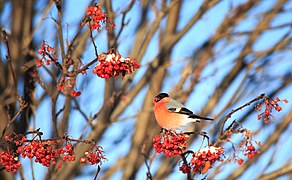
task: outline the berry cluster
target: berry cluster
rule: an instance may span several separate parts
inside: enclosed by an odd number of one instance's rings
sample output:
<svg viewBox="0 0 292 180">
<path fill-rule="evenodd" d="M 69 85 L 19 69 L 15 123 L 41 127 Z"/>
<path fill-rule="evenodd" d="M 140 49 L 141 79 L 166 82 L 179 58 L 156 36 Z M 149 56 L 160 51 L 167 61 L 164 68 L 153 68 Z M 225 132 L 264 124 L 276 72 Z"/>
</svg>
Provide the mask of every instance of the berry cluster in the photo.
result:
<svg viewBox="0 0 292 180">
<path fill-rule="evenodd" d="M 224 153 L 224 149 L 221 147 L 208 146 L 193 154 L 193 156 L 190 162 L 190 166 L 191 166 L 193 170 L 196 174 L 200 174 L 200 173 L 204 174 L 210 169 L 212 164 L 213 164 L 217 161 L 219 161 L 223 160 L 222 157 L 222 156 Z"/>
<path fill-rule="evenodd" d="M 70 89 L 68 90 L 72 89 L 71 90 L 70 93 L 72 97 L 77 97 L 81 95 L 81 92 L 80 91 L 76 91 L 73 89 L 72 88 L 75 86 L 76 82 L 76 78 L 64 77 L 66 78 L 60 79 L 60 80 L 57 86 L 58 91 L 63 91 L 61 92 L 66 93 L 67 89 Z"/>
<path fill-rule="evenodd" d="M 19 170 L 18 169 L 21 165 L 20 161 L 19 161 L 17 156 L 14 152 L 14 154 L 9 152 L 5 152 L 1 151 L 0 154 L 0 164 L 5 168 L 7 172 L 11 172 L 15 173 Z"/>
<path fill-rule="evenodd" d="M 256 150 L 253 144 L 250 142 L 249 144 L 244 146 L 243 153 L 244 151 L 244 156 L 247 156 L 249 159 L 254 157 L 258 154 L 260 154 L 260 151 L 256 151 Z M 241 158 L 237 160 L 238 164 L 240 165 L 245 161 Z M 257 142 L 257 145 L 259 146 L 262 144 L 259 142 Z"/>
<path fill-rule="evenodd" d="M 181 131 L 178 135 L 175 131 L 170 130 L 163 133 L 159 134 L 154 137 L 153 140 L 153 146 L 157 153 L 161 153 L 162 151 L 166 157 L 177 156 L 181 155 L 186 149 L 186 142 L 188 139 L 190 137 L 182 132 Z"/>
<path fill-rule="evenodd" d="M 100 32 L 101 25 L 99 24 L 103 23 L 106 23 L 106 29 L 108 30 L 114 28 L 115 28 L 116 25 L 110 21 L 108 19 L 108 15 L 104 12 L 102 10 L 102 6 L 95 4 L 95 5 L 87 7 L 86 12 L 85 18 L 86 22 L 90 22 L 88 24 L 92 30 L 97 29 L 98 32 Z M 85 23 L 81 24 L 84 25 L 84 24 Z"/>
<path fill-rule="evenodd" d="M 240 152 L 242 152 L 244 156 L 249 157 L 247 158 L 252 158 L 256 156 L 258 154 L 260 154 L 260 151 L 257 151 L 254 145 L 254 144 L 258 144 L 256 145 L 261 146 L 261 142 L 259 142 L 252 140 L 252 131 L 249 130 L 244 128 L 241 128 L 234 131 L 235 134 L 242 134 L 244 137 L 244 139 L 238 144 L 238 148 L 240 148 Z M 235 160 L 234 157 L 226 161 L 231 161 L 232 159 L 237 162 L 240 166 L 244 161 L 242 158 L 238 158 L 235 154 Z M 229 135 L 230 136 L 229 139 L 232 137 Z M 236 151 L 235 148 L 234 151 Z M 229 132 L 232 133 L 234 132 Z"/>
<path fill-rule="evenodd" d="M 251 143 L 248 144 L 250 145 L 245 145 L 243 149 L 244 156 L 247 156 L 249 159 L 254 157 L 258 154 L 260 154 L 260 151 L 256 151 L 256 150 L 253 144 Z M 237 163 L 240 165 L 245 161 L 241 158 L 239 158 L 238 160 L 237 158 Z M 261 145 L 259 141 L 257 144 L 259 146 Z"/>
<path fill-rule="evenodd" d="M 140 66 L 137 61 L 133 58 L 124 58 L 119 54 L 116 51 L 114 52 L 103 53 L 98 56 L 98 60 L 100 63 L 94 67 L 93 73 L 98 75 L 99 77 L 107 79 L 112 77 L 116 77 L 120 75 L 120 73 L 123 77 L 127 74 L 130 74 L 136 69 L 140 67 Z"/>
<path fill-rule="evenodd" d="M 79 91 L 71 90 L 71 94 L 73 97 L 77 97 L 81 95 L 81 92 Z"/>
<path fill-rule="evenodd" d="M 253 143 L 255 143 L 259 146 L 261 146 L 261 142 L 253 141 L 251 137 L 252 133 L 252 131 L 248 130 L 246 130 L 244 131 L 245 135 L 245 139 L 239 143 L 239 147 L 241 147 L 245 157 L 246 155 L 248 158 L 252 158 L 256 156 L 258 154 L 260 154 L 260 151 L 256 151 L 255 147 L 254 147 Z"/>
<path fill-rule="evenodd" d="M 190 173 L 191 169 L 190 165 L 185 163 L 183 163 L 179 168 L 180 171 L 184 174 Z"/>
<path fill-rule="evenodd" d="M 36 163 L 39 163 L 47 167 L 58 164 L 57 167 L 61 169 L 62 165 L 61 162 L 66 162 L 75 161 L 74 149 L 72 143 L 73 142 L 79 142 L 81 140 L 76 140 L 65 137 L 57 139 L 51 140 L 41 140 L 41 133 L 37 131 L 33 132 L 38 134 L 34 139 L 30 140 L 27 139 L 26 136 L 18 135 L 14 133 L 9 136 L 5 136 L 5 140 L 8 144 L 12 144 L 16 146 L 16 150 L 9 151 L 5 152 L 0 152 L 0 164 L 4 166 L 7 172 L 11 172 L 16 173 L 21 164 L 17 157 L 18 156 L 31 159 L 34 158 Z M 101 166 L 103 160 L 105 160 L 102 149 L 100 146 L 93 145 L 93 147 L 89 151 L 85 153 L 86 157 L 80 159 L 80 163 L 85 163 L 93 165 L 96 164 L 100 164 Z M 93 142 L 85 140 L 81 142 L 89 144 L 93 144 Z"/>
<path fill-rule="evenodd" d="M 49 65 L 50 65 L 51 62 L 55 62 L 60 69 L 62 69 L 62 66 L 58 63 L 57 62 L 56 52 L 54 48 L 50 46 L 44 41 L 43 41 L 40 48 L 38 52 L 39 55 L 41 55 L 41 58 L 36 60 L 37 65 L 38 67 L 42 67 L 44 64 Z M 75 86 L 76 82 L 76 78 L 74 77 L 75 78 L 64 76 L 62 76 L 58 83 L 57 88 L 58 90 L 64 92 L 62 93 L 66 93 L 67 89 L 71 90 L 70 91 L 71 96 L 76 97 L 80 96 L 81 94 L 81 92 L 80 91 L 76 91 L 72 89 Z M 84 70 L 80 73 L 85 74 L 86 72 L 86 70 Z M 36 74 L 32 74 L 33 77 L 36 77 Z"/>
<path fill-rule="evenodd" d="M 282 101 L 286 103 L 288 103 L 288 100 L 280 100 L 278 97 L 274 99 L 274 100 L 267 97 L 266 97 L 264 101 L 260 103 L 255 105 L 255 109 L 259 111 L 261 111 L 261 108 L 264 103 L 265 108 L 264 112 L 258 115 L 258 120 L 259 120 L 263 119 L 265 124 L 269 124 L 271 120 L 271 119 L 275 119 L 273 115 L 271 114 L 273 109 L 274 109 L 279 112 L 283 109 L 282 108 L 278 103 L 278 102 Z"/>
<path fill-rule="evenodd" d="M 102 147 L 96 146 L 95 145 L 92 149 L 87 152 L 85 152 L 85 157 L 80 158 L 80 163 L 85 164 L 91 164 L 89 165 L 100 164 L 101 166 L 102 162 L 101 160 L 105 160 L 106 159 L 103 154 L 103 150 Z"/>
<path fill-rule="evenodd" d="M 44 41 L 43 41 L 39 50 L 38 49 L 38 54 L 41 55 L 41 58 L 36 60 L 37 67 L 39 68 L 43 66 L 44 64 L 49 65 L 50 65 L 51 62 L 55 62 L 57 61 L 56 52 L 55 48 L 54 48 L 50 46 Z"/>
<path fill-rule="evenodd" d="M 69 161 L 67 162 L 71 161 L 75 161 L 74 151 L 73 149 L 73 145 L 70 143 L 65 143 L 67 144 L 63 147 L 56 150 L 56 153 L 57 151 L 60 155 L 62 161 L 64 162 Z"/>
<path fill-rule="evenodd" d="M 255 157 L 258 152 L 256 151 L 255 147 L 251 144 L 247 146 L 246 145 L 246 149 L 245 153 L 246 151 L 245 156 L 247 156 L 249 158 L 251 158 Z"/>
<path fill-rule="evenodd" d="M 56 143 L 50 142 L 52 141 L 44 142 L 37 140 L 36 140 L 32 142 L 27 144 L 23 144 L 21 147 L 20 145 L 16 151 L 16 152 L 20 154 L 22 158 L 28 157 L 30 159 L 35 158 L 35 162 L 38 163 L 42 164 L 42 165 L 47 167 L 51 165 L 51 163 L 54 164 L 56 164 L 58 154 L 53 148 L 51 145 Z"/>
</svg>

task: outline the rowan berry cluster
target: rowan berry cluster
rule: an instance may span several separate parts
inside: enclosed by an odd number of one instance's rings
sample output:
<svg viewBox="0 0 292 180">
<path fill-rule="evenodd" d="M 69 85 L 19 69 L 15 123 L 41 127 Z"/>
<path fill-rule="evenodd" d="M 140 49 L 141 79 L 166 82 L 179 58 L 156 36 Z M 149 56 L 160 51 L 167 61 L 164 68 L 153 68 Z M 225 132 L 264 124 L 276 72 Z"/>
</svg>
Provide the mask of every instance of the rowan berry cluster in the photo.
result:
<svg viewBox="0 0 292 180">
<path fill-rule="evenodd" d="M 252 138 L 252 131 L 244 129 L 243 128 L 241 133 L 245 134 L 244 135 L 244 140 L 240 142 L 238 146 L 242 149 L 244 156 L 247 156 L 248 158 L 252 158 L 256 156 L 258 154 L 260 154 L 260 151 L 257 151 L 253 144 L 258 144 L 256 145 L 261 146 L 261 142 L 253 141 Z M 240 164 L 241 161 L 237 162 Z"/>
<path fill-rule="evenodd" d="M 5 139 L 8 144 L 12 144 L 16 146 L 16 150 L 12 150 L 5 152 L 0 152 L 0 164 L 4 166 L 7 172 L 11 172 L 16 173 L 21 164 L 17 157 L 19 156 L 23 158 L 35 159 L 34 161 L 43 165 L 44 166 L 48 167 L 52 165 L 57 165 L 58 169 L 62 167 L 62 163 L 66 162 L 75 161 L 74 148 L 72 142 L 79 142 L 88 143 L 92 144 L 94 142 L 88 141 L 82 141 L 71 139 L 67 137 L 51 140 L 41 140 L 40 132 L 35 132 L 40 134 L 31 140 L 29 140 L 24 136 L 18 135 L 14 133 L 9 136 L 5 136 Z M 80 159 L 80 162 L 90 164 L 92 165 L 97 164 L 101 165 L 102 161 L 106 159 L 100 146 L 93 145 L 89 151 L 85 153 L 86 157 Z"/>
<path fill-rule="evenodd" d="M 54 48 L 50 46 L 44 41 L 43 41 L 39 50 L 38 49 L 38 54 L 41 55 L 41 58 L 36 60 L 37 67 L 39 68 L 43 66 L 44 64 L 49 65 L 50 65 L 51 62 L 55 62 L 57 61 L 56 52 L 55 48 Z"/>
<path fill-rule="evenodd" d="M 244 138 L 238 145 L 239 150 L 243 153 L 243 155 L 249 158 L 253 158 L 254 157 L 258 154 L 260 154 L 260 151 L 256 150 L 254 144 L 257 144 L 257 146 L 261 146 L 261 142 L 252 140 L 252 131 L 249 130 L 244 128 L 239 128 L 241 129 L 238 129 L 233 132 L 228 133 L 228 137 L 229 141 L 231 139 L 231 135 L 232 133 L 237 134 L 242 134 Z M 244 161 L 242 158 L 238 158 L 237 154 L 236 156 L 235 154 L 234 157 L 230 159 L 226 160 L 228 161 L 232 161 L 230 160 L 237 161 L 237 162 L 240 166 Z M 238 151 L 236 150 L 234 149 L 234 151 Z"/>
<path fill-rule="evenodd" d="M 102 165 L 102 160 L 105 160 L 106 159 L 104 155 L 103 156 L 103 151 L 102 147 L 98 146 L 94 146 L 92 149 L 86 152 L 85 153 L 85 157 L 80 158 L 80 163 L 85 164 L 93 165 L 98 164 Z"/>
<path fill-rule="evenodd" d="M 97 29 L 98 33 L 99 31 L 100 33 L 101 23 L 106 23 L 106 29 L 108 30 L 116 27 L 114 26 L 117 26 L 108 19 L 108 15 L 104 12 L 102 10 L 102 6 L 96 4 L 92 6 L 88 6 L 86 9 L 85 21 L 89 23 L 88 24 L 92 30 Z M 85 23 L 81 24 L 84 25 L 84 24 Z"/>
<path fill-rule="evenodd" d="M 17 154 L 13 153 L 0 151 L 0 164 L 5 168 L 7 172 L 11 172 L 15 173 L 17 172 L 19 167 L 21 167 L 21 164 L 19 160 L 18 159 Z"/>
<path fill-rule="evenodd" d="M 283 109 L 282 108 L 278 103 L 282 101 L 285 103 L 288 103 L 288 100 L 280 100 L 278 97 L 274 99 L 271 99 L 267 97 L 264 101 L 260 103 L 255 105 L 255 108 L 257 111 L 261 111 L 261 107 L 264 106 L 265 108 L 264 112 L 258 115 L 258 120 L 262 120 L 263 119 L 265 124 L 269 124 L 271 120 L 271 119 L 275 119 L 273 115 L 271 114 L 273 110 L 274 109 L 279 112 Z"/>
<path fill-rule="evenodd" d="M 182 154 L 186 149 L 186 143 L 189 137 L 189 135 L 185 134 L 182 132 L 181 131 L 178 135 L 175 131 L 169 130 L 165 132 L 157 135 L 153 138 L 153 146 L 157 153 L 165 153 L 163 154 L 167 157 L 178 156 Z"/>
<path fill-rule="evenodd" d="M 192 169 L 196 174 L 201 174 L 199 173 L 205 174 L 211 167 L 216 161 L 221 161 L 223 160 L 222 156 L 224 155 L 224 149 L 221 147 L 208 146 L 193 154 L 193 156 L 190 162 L 190 166 Z"/>
<path fill-rule="evenodd" d="M 42 164 L 44 166 L 48 167 L 52 164 L 56 164 L 57 159 L 58 155 L 57 151 L 53 149 L 54 148 L 50 145 L 56 144 L 50 141 L 44 142 L 37 140 L 34 141 L 29 143 L 24 143 L 23 145 L 19 146 L 16 152 L 20 154 L 22 158 L 25 158 L 26 157 L 30 159 L 35 158 L 35 162 L 38 163 Z"/>
<path fill-rule="evenodd" d="M 107 53 L 103 53 L 98 56 L 98 58 L 99 64 L 94 67 L 93 73 L 97 75 L 102 78 L 109 79 L 107 78 L 117 77 L 121 74 L 123 77 L 127 74 L 131 74 L 134 70 L 140 67 L 139 63 L 133 58 L 124 58 L 116 51 L 111 50 Z"/>
<path fill-rule="evenodd" d="M 76 84 L 76 78 L 66 77 L 60 79 L 58 85 L 57 84 L 57 89 L 58 91 L 62 91 L 63 93 L 67 93 L 67 89 L 71 90 L 70 91 L 70 95 L 73 97 L 77 97 L 81 95 L 81 92 L 80 91 L 76 91 L 73 89 Z"/>
<path fill-rule="evenodd" d="M 179 170 L 184 174 L 190 173 L 191 172 L 191 168 L 189 164 L 188 162 L 188 164 L 184 163 L 179 167 Z"/>
<path fill-rule="evenodd" d="M 243 152 L 244 156 L 248 157 L 250 159 L 254 157 L 258 154 L 260 154 L 260 151 L 257 151 L 252 143 L 250 141 L 250 143 L 245 145 L 243 148 Z M 237 163 L 240 165 L 245 161 L 241 158 L 237 160 Z M 259 141 L 257 144 L 259 146 L 261 145 Z"/>
</svg>

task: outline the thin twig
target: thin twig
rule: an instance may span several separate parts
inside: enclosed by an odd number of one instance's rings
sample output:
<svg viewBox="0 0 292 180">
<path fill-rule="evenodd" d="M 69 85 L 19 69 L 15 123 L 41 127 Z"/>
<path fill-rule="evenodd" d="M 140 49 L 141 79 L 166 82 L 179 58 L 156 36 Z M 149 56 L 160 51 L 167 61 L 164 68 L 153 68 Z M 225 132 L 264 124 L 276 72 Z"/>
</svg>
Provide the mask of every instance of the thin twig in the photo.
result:
<svg viewBox="0 0 292 180">
<path fill-rule="evenodd" d="M 203 138 L 206 138 L 209 146 L 211 143 L 210 144 L 210 139 L 206 132 L 184 132 L 184 134 L 188 135 L 195 134 L 203 136 Z M 204 139 L 203 140 L 204 142 Z"/>
<path fill-rule="evenodd" d="M 92 30 L 91 25 L 89 20 L 89 26 L 90 34 L 90 38 L 94 47 L 94 51 L 95 51 L 96 58 L 98 58 L 97 46 L 96 45 L 94 41 L 93 35 L 92 34 Z"/>
<path fill-rule="evenodd" d="M 248 106 L 252 103 L 264 98 L 265 96 L 265 94 L 262 94 L 260 95 L 247 103 L 241 106 L 236 109 L 232 110 L 231 112 L 227 114 L 223 120 L 223 121 L 222 125 L 220 129 L 220 133 L 221 137 L 223 135 L 224 127 L 225 124 L 230 117 L 231 119 L 232 114 L 233 114 L 238 111 L 243 109 L 243 108 Z"/>
<path fill-rule="evenodd" d="M 25 103 L 23 99 L 22 98 L 21 96 L 20 98 L 17 98 L 21 100 L 17 100 L 20 102 L 20 107 L 19 109 L 12 119 L 9 119 L 9 120 L 5 127 L 2 131 L 2 134 L 0 139 L 2 139 L 5 133 L 10 126 L 17 118 L 21 113 L 28 105 L 29 104 Z M 9 115 L 8 117 L 10 117 Z"/>
<path fill-rule="evenodd" d="M 56 114 L 55 116 L 56 118 L 64 111 L 65 107 L 64 105 Z"/>
<path fill-rule="evenodd" d="M 125 20 L 125 18 L 127 14 L 133 6 L 133 5 L 135 1 L 133 0 L 132 0 L 126 8 L 122 13 L 123 14 L 122 16 L 121 27 L 118 32 L 115 39 L 114 46 L 115 47 L 117 47 L 117 42 L 121 34 L 124 29 L 125 25 L 127 25 L 130 21 L 129 19 L 126 23 Z"/>
<path fill-rule="evenodd" d="M 58 12 L 58 18 L 57 22 L 55 19 L 55 21 L 57 25 L 58 31 L 57 31 L 58 33 L 60 42 L 61 54 L 63 60 L 63 64 L 66 60 L 65 59 L 65 53 L 64 42 L 63 37 L 62 22 L 62 1 L 58 0 L 55 0 L 54 2 L 57 8 Z"/>
<path fill-rule="evenodd" d="M 81 23 L 81 27 L 80 25 L 79 28 L 73 39 L 70 43 L 67 50 L 66 54 L 68 57 L 69 53 L 70 55 L 73 49 L 73 46 L 82 29 L 84 27 L 84 23 Z"/>
<path fill-rule="evenodd" d="M 148 159 L 148 158 L 145 153 L 145 144 L 144 147 L 142 149 L 142 153 L 144 157 L 144 162 L 146 166 L 147 170 L 146 175 L 146 180 L 149 179 L 147 180 L 152 180 L 153 178 L 153 177 L 150 170 L 150 166 L 147 161 Z"/>
<path fill-rule="evenodd" d="M 66 76 L 71 77 L 73 77 L 80 73 L 84 70 L 89 69 L 87 68 L 93 64 L 98 61 L 98 58 L 93 59 L 91 62 L 90 62 L 78 70 L 73 72 L 68 72 L 67 71 Z"/>
<path fill-rule="evenodd" d="M 73 100 L 76 106 L 74 109 L 78 110 L 80 113 L 88 123 L 89 119 L 86 115 L 85 113 L 81 108 L 79 103 L 76 99 L 75 97 Z"/>
<path fill-rule="evenodd" d="M 6 44 L 7 52 L 6 59 L 7 57 L 8 64 L 12 74 L 14 85 L 13 84 L 14 88 L 14 92 L 16 96 L 17 97 L 18 97 L 17 84 L 16 76 L 15 73 L 11 58 L 9 45 L 8 41 L 8 37 L 6 32 L 4 28 L 0 29 L 2 30 L 2 36 L 5 43 Z"/>
<path fill-rule="evenodd" d="M 99 165 L 98 164 L 97 170 L 95 175 L 94 180 L 96 180 L 99 173 L 101 169 Z"/>
</svg>

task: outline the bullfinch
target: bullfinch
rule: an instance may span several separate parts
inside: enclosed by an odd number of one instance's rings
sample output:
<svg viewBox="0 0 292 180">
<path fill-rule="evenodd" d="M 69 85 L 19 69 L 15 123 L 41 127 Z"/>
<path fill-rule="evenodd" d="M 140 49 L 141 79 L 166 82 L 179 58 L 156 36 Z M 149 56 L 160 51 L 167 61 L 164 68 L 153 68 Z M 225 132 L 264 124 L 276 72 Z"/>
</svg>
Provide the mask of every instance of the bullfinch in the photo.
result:
<svg viewBox="0 0 292 180">
<path fill-rule="evenodd" d="M 171 99 L 167 93 L 159 93 L 153 100 L 154 104 L 154 114 L 157 122 L 162 128 L 170 130 L 170 129 L 179 130 L 186 126 L 188 124 L 194 122 L 200 122 L 200 120 L 212 120 L 214 119 L 199 116 L 195 114 L 184 106 L 184 105 L 177 101 L 173 99 Z"/>
</svg>

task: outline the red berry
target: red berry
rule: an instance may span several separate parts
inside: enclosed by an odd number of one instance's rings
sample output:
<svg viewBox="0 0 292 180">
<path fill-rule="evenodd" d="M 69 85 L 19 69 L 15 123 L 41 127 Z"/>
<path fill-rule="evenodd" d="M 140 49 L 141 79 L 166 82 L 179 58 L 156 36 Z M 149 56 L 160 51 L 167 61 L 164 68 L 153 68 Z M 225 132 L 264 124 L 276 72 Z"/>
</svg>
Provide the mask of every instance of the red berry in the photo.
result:
<svg viewBox="0 0 292 180">
<path fill-rule="evenodd" d="M 277 96 L 274 101 L 276 102 L 280 101 L 280 100 Z"/>
<path fill-rule="evenodd" d="M 282 107 L 278 105 L 277 107 L 276 105 L 276 109 L 279 113 L 282 109 Z"/>
<path fill-rule="evenodd" d="M 58 164 L 58 165 L 59 170 L 62 166 L 62 164 Z"/>
<path fill-rule="evenodd" d="M 243 159 L 239 159 L 238 162 L 239 166 L 240 165 L 245 161 Z"/>
<path fill-rule="evenodd" d="M 81 92 L 79 91 L 77 92 L 76 92 L 75 96 L 76 94 L 76 98 L 77 97 L 81 95 Z"/>
<path fill-rule="evenodd" d="M 268 116 L 270 115 L 270 110 L 266 109 L 265 111 L 265 115 Z"/>
<path fill-rule="evenodd" d="M 255 147 L 252 145 L 248 146 L 247 149 L 251 151 L 255 151 Z"/>
</svg>

